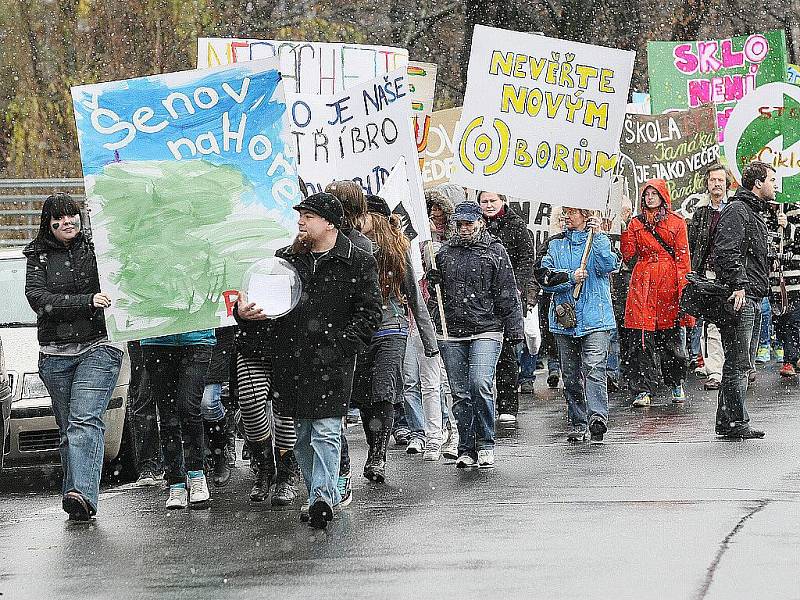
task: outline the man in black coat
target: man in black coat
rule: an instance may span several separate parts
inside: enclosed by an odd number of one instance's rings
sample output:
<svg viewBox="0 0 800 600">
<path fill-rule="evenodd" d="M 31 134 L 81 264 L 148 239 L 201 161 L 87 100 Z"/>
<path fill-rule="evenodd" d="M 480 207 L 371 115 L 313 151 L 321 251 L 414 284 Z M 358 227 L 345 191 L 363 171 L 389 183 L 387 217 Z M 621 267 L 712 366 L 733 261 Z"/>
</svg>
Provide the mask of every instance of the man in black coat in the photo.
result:
<svg viewBox="0 0 800 600">
<path fill-rule="evenodd" d="M 742 174 L 742 185 L 721 213 L 715 234 L 712 250 L 714 272 L 718 281 L 726 285 L 732 292 L 729 299 L 738 317 L 732 322 L 721 325 L 720 330 L 725 358 L 718 401 L 715 430 L 718 435 L 735 439 L 756 439 L 765 437 L 763 432 L 751 428 L 745 402 L 750 367 L 754 352 L 752 331 L 760 329 L 761 313 L 759 307 L 762 298 L 769 295 L 768 229 L 761 215 L 770 210 L 768 203 L 775 200 L 776 173 L 773 167 L 763 162 L 752 162 L 744 168 Z"/>
<path fill-rule="evenodd" d="M 535 257 L 535 249 L 525 221 L 509 207 L 506 196 L 485 191 L 480 191 L 477 198 L 489 233 L 499 239 L 506 250 L 510 259 L 517 288 L 520 293 L 523 315 L 527 312 L 527 307 L 535 305 L 537 299 L 538 287 L 533 276 Z M 505 342 L 501 351 L 496 373 L 498 422 L 506 424 L 515 424 L 518 411 L 518 401 L 517 390 L 520 371 L 517 346 Z"/>
<path fill-rule="evenodd" d="M 277 251 L 276 256 L 286 260 L 298 271 L 302 284 L 301 300 L 290 313 L 273 321 L 269 330 L 274 344 L 273 361 L 272 397 L 276 413 L 293 416 L 297 435 L 295 451 L 309 494 L 309 517 L 312 527 L 325 528 L 333 515 L 333 507 L 341 500 L 337 487 L 339 468 L 342 419 L 346 414 L 352 388 L 356 353 L 369 342 L 381 319 L 381 302 L 376 263 L 372 255 L 358 249 L 339 230 L 343 221 L 343 209 L 337 198 L 326 192 L 310 196 L 294 208 L 299 211 L 299 233 L 293 245 Z M 260 308 L 251 303 L 238 309 L 238 317 L 245 320 L 266 320 Z"/>
</svg>

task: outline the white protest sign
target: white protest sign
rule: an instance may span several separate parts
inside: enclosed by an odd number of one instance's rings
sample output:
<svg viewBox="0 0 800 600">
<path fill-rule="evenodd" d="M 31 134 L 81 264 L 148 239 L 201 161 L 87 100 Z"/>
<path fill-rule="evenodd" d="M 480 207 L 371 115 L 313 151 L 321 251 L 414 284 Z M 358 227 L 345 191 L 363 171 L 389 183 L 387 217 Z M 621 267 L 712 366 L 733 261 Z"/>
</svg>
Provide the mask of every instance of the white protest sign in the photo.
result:
<svg viewBox="0 0 800 600">
<path fill-rule="evenodd" d="M 292 93 L 318 94 L 332 94 L 341 92 L 352 86 L 408 65 L 408 53 L 405 49 L 386 46 L 302 41 L 268 40 L 229 38 L 198 38 L 198 69 L 278 56 L 287 99 L 291 100 Z"/>
<path fill-rule="evenodd" d="M 601 210 L 605 208 L 613 173 L 618 160 L 619 137 L 622 129 L 635 52 L 625 51 L 476 25 L 473 37 L 462 117 L 455 138 L 456 160 L 452 181 L 469 188 L 490 190 L 512 196 L 547 198 L 558 204 Z"/>
<path fill-rule="evenodd" d="M 412 105 L 412 119 L 419 158 L 420 170 L 423 166 L 425 150 L 428 143 L 429 129 L 431 125 L 431 117 L 433 110 L 435 87 L 438 68 L 436 64 L 414 61 L 410 61 L 407 68 L 409 83 L 410 97 Z"/>
<path fill-rule="evenodd" d="M 322 191 L 333 180 L 352 179 L 361 185 L 367 193 L 380 195 L 383 184 L 395 164 L 402 158 L 406 158 L 409 190 L 414 202 L 424 206 L 424 199 L 420 174 L 416 165 L 417 153 L 411 122 L 406 73 L 403 68 L 338 94 L 329 96 L 295 94 L 290 111 L 292 134 L 296 140 L 298 172 L 312 192 Z"/>
<path fill-rule="evenodd" d="M 391 211 L 401 217 L 404 232 L 411 242 L 411 253 L 413 265 L 419 281 L 424 275 L 424 270 L 422 264 L 421 245 L 431 239 L 430 230 L 430 225 L 424 198 L 413 192 L 414 183 L 409 176 L 411 170 L 407 168 L 406 158 L 401 157 L 394 166 L 389 176 L 385 181 L 380 195 L 387 203 Z"/>
</svg>

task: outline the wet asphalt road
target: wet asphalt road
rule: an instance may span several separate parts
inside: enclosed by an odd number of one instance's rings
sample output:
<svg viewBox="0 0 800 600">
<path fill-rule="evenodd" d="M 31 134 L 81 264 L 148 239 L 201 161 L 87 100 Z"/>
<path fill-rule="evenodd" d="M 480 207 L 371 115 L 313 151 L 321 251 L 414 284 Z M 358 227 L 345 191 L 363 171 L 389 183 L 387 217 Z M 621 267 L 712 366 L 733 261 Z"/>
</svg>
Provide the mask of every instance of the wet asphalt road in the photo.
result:
<svg viewBox="0 0 800 600">
<path fill-rule="evenodd" d="M 163 507 L 165 492 L 154 488 L 106 487 L 99 516 L 91 525 L 68 523 L 59 506 L 57 473 L 45 471 L 0 474 L 0 599 L 40 598 L 272 598 L 287 599 L 566 598 L 663 599 L 800 598 L 800 389 L 797 382 L 779 382 L 774 364 L 762 370 L 748 401 L 753 424 L 768 431 L 762 441 L 720 441 L 712 434 L 715 395 L 689 382 L 689 401 L 682 408 L 662 399 L 649 409 L 633 411 L 619 395 L 612 398 L 611 429 L 604 443 L 570 446 L 565 442 L 566 418 L 561 392 L 545 389 L 541 376 L 535 396 L 524 395 L 517 431 L 499 432 L 496 469 L 457 471 L 451 461 L 428 464 L 396 447 L 391 451 L 387 485 L 381 487 L 354 476 L 354 502 L 321 534 L 298 522 L 298 509 L 279 511 L 248 502 L 249 473 L 240 461 L 230 486 L 214 492 L 210 510 L 167 512 Z M 361 426 L 349 428 L 355 474 L 360 473 L 366 455 Z"/>
</svg>

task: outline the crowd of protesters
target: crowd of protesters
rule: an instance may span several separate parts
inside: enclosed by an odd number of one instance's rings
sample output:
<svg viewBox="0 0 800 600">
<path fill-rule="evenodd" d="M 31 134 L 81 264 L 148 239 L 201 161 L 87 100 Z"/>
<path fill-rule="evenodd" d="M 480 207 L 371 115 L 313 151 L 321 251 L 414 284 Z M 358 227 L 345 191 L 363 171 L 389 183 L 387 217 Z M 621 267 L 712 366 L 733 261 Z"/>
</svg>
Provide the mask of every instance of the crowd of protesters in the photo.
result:
<svg viewBox="0 0 800 600">
<path fill-rule="evenodd" d="M 602 219 L 592 211 L 563 203 L 558 230 L 537 250 L 526 224 L 503 195 L 484 190 L 469 198 L 465 190 L 450 183 L 425 192 L 432 240 L 421 247 L 421 272 L 401 222 L 381 197 L 366 195 L 354 181 L 333 181 L 324 192 L 307 195 L 296 207 L 299 233 L 293 243 L 275 254 L 295 268 L 303 287 L 299 303 L 286 316 L 271 318 L 242 291 L 234 308 L 235 326 L 148 339 L 127 344 L 132 366 L 129 406 L 140 485 L 166 485 L 168 509 L 208 506 L 212 488 L 226 486 L 236 462 L 236 436 L 244 437 L 242 458 L 249 457 L 253 478 L 250 500 L 284 507 L 299 502 L 301 481 L 309 498 L 299 514 L 315 528 L 322 528 L 353 499 L 345 420 L 360 421 L 369 449 L 362 476 L 380 485 L 392 475 L 387 452 L 392 439 L 427 461 L 454 460 L 457 469 L 493 467 L 496 426 L 515 426 L 519 411 L 518 394 L 546 361 L 548 386 L 563 384 L 570 442 L 602 441 L 610 427 L 608 394 L 626 386 L 632 408 L 648 407 L 662 388 L 674 404 L 684 403 L 687 373 L 705 377 L 704 388 L 719 391 L 715 433 L 730 438 L 762 438 L 764 433 L 751 427 L 744 399 L 758 363 L 780 353 L 782 377 L 794 377 L 800 353 L 800 212 L 777 210 L 774 169 L 756 161 L 744 169 L 741 186 L 732 194 L 725 168 L 717 163 L 706 170 L 707 193 L 688 223 L 673 210 L 668 185 L 658 178 L 645 183 L 623 217 L 618 250 Z M 93 244 L 83 232 L 78 205 L 66 194 L 56 194 L 45 201 L 38 236 L 25 250 L 28 261 L 26 296 L 37 314 L 41 377 L 51 396 L 60 433 L 64 510 L 75 520 L 88 520 L 96 513 L 103 454 L 103 415 L 120 368 L 124 350 L 108 340 L 103 313 L 114 300 L 100 290 Z M 681 298 L 691 271 L 724 286 L 729 317 L 712 324 L 681 311 Z M 528 321 L 537 309 L 541 348 L 529 342 Z"/>
</svg>

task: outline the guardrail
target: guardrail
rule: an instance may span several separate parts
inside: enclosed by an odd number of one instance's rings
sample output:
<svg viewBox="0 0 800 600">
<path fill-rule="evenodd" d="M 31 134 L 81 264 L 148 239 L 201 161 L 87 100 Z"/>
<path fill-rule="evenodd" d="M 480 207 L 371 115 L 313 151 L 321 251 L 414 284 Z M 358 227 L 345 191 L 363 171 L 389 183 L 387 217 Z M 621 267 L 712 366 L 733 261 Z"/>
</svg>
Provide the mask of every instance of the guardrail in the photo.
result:
<svg viewBox="0 0 800 600">
<path fill-rule="evenodd" d="M 67 192 L 82 205 L 85 199 L 83 179 L 62 178 L 64 179 L 0 179 L 0 247 L 21 246 L 31 241 L 38 230 L 42 204 L 49 195 L 57 191 Z"/>
</svg>

